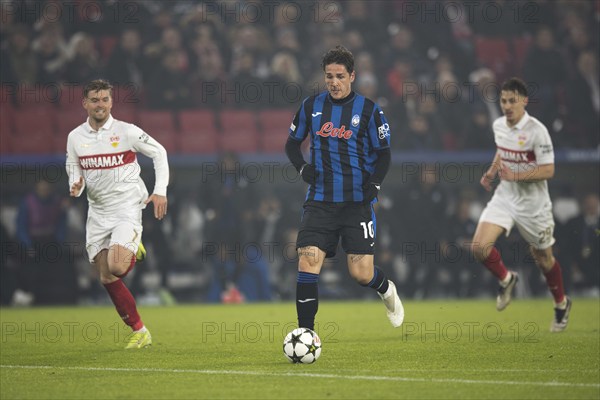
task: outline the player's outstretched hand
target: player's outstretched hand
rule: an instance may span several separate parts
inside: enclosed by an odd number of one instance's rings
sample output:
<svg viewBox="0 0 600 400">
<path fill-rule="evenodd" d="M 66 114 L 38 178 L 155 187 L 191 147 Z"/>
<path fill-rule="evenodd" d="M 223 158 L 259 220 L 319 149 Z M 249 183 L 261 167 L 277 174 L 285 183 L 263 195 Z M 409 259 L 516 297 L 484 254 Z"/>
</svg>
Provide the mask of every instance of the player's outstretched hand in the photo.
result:
<svg viewBox="0 0 600 400">
<path fill-rule="evenodd" d="M 78 181 L 73 183 L 73 184 L 70 189 L 70 196 L 73 197 L 77 197 L 81 191 L 83 187 L 84 181 L 83 176 L 80 176 Z"/>
<path fill-rule="evenodd" d="M 166 196 L 156 194 L 152 194 L 144 203 L 147 204 L 153 201 L 154 209 L 154 215 L 158 220 L 162 220 L 167 213 L 167 205 L 168 201 Z"/>
<path fill-rule="evenodd" d="M 381 186 L 379 183 L 369 182 L 363 186 L 363 193 L 364 203 L 367 204 L 371 203 L 378 195 Z"/>
<path fill-rule="evenodd" d="M 315 167 L 311 164 L 304 164 L 302 168 L 300 170 L 300 174 L 303 180 L 307 183 L 314 186 L 316 174 L 315 171 Z"/>
</svg>

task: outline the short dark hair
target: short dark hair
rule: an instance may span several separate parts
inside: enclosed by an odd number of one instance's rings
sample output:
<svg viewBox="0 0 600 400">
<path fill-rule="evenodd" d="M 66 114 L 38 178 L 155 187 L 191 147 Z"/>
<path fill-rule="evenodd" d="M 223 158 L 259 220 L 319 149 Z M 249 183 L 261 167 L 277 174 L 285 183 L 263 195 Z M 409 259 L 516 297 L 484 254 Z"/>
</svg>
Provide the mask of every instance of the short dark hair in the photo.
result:
<svg viewBox="0 0 600 400">
<path fill-rule="evenodd" d="M 354 70 L 354 58 L 352 53 L 348 49 L 341 45 L 339 45 L 332 49 L 331 49 L 324 54 L 322 61 L 322 67 L 324 72 L 326 67 L 326 66 L 332 64 L 340 64 L 345 66 L 347 70 L 350 75 Z"/>
<path fill-rule="evenodd" d="M 113 87 L 110 83 L 109 81 L 102 79 L 97 79 L 90 82 L 84 87 L 83 92 L 83 97 L 87 99 L 89 92 L 96 92 L 102 90 L 108 90 L 111 97 L 112 97 L 112 91 Z"/>
<path fill-rule="evenodd" d="M 512 77 L 503 82 L 501 89 L 503 91 L 509 91 L 511 92 L 516 91 L 520 96 L 528 97 L 528 92 L 526 83 L 521 79 L 516 77 Z"/>
</svg>

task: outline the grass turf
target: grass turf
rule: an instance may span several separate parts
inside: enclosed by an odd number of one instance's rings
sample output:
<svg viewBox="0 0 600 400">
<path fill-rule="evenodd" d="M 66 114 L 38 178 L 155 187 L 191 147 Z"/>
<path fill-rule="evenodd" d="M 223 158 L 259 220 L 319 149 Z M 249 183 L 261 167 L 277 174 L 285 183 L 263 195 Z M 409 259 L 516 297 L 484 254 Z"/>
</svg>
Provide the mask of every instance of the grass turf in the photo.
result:
<svg viewBox="0 0 600 400">
<path fill-rule="evenodd" d="M 0 398 L 52 398 L 56 399 L 157 398 L 445 398 L 476 399 L 493 398 L 600 399 L 600 353 L 599 342 L 600 306 L 597 299 L 575 299 L 570 321 L 566 332 L 552 335 L 548 330 L 552 314 L 551 300 L 517 300 L 501 313 L 496 312 L 493 301 L 430 301 L 405 303 L 406 319 L 402 328 L 392 329 L 379 302 L 321 302 L 317 330 L 323 342 L 322 357 L 312 365 L 291 365 L 282 354 L 282 338 L 296 326 L 294 303 L 212 306 L 143 307 L 140 312 L 153 336 L 152 348 L 124 351 L 124 341 L 129 329 L 119 322 L 115 311 L 108 307 L 0 309 Z"/>
</svg>

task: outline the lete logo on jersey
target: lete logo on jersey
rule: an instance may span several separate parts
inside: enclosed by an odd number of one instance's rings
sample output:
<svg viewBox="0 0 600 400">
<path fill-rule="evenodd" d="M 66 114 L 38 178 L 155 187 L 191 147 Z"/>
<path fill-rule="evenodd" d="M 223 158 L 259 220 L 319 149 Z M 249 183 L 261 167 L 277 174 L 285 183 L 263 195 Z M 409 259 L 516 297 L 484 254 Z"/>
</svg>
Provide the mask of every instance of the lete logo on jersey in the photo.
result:
<svg viewBox="0 0 600 400">
<path fill-rule="evenodd" d="M 332 122 L 327 122 L 322 125 L 320 130 L 315 133 L 318 135 L 327 138 L 327 137 L 344 139 L 348 140 L 352 136 L 353 132 L 350 130 L 346 130 L 345 124 L 338 128 L 334 127 Z"/>
</svg>

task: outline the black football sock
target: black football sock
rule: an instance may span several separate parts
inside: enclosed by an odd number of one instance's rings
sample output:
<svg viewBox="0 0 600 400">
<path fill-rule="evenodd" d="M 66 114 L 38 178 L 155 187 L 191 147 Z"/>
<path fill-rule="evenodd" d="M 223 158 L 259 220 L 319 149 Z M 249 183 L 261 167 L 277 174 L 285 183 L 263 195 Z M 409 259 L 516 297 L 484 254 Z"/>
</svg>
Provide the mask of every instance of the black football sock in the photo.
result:
<svg viewBox="0 0 600 400">
<path fill-rule="evenodd" d="M 314 330 L 314 322 L 318 307 L 318 279 L 320 275 L 306 272 L 298 272 L 296 296 L 296 304 L 299 327 L 302 327 Z"/>
<path fill-rule="evenodd" d="M 374 274 L 372 280 L 367 284 L 362 286 L 370 287 L 376 290 L 382 294 L 386 293 L 389 287 L 388 279 L 385 275 L 385 273 L 376 266 L 374 266 Z"/>
</svg>

